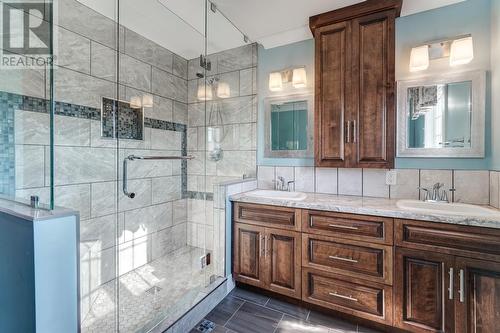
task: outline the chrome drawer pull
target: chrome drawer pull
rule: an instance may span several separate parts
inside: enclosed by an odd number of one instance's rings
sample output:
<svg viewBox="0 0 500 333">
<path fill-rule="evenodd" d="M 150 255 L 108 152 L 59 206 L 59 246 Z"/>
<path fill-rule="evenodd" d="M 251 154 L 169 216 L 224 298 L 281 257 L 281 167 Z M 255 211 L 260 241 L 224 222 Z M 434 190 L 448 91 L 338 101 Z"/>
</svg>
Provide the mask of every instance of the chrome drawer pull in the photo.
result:
<svg viewBox="0 0 500 333">
<path fill-rule="evenodd" d="M 330 259 L 338 260 L 343 261 L 354 263 L 358 263 L 358 260 L 336 256 L 329 256 Z"/>
<path fill-rule="evenodd" d="M 337 225 L 333 224 L 329 224 L 329 227 L 342 229 L 353 230 L 359 230 L 359 228 L 358 227 L 350 226 Z"/>
<path fill-rule="evenodd" d="M 454 296 L 454 270 L 455 269 L 451 268 L 449 270 L 449 289 L 448 287 L 449 295 L 449 299 L 452 300 L 453 300 Z"/>
<path fill-rule="evenodd" d="M 335 292 L 330 292 L 329 295 L 332 296 L 347 300 L 351 301 L 358 302 L 358 299 L 354 298 L 351 296 L 347 296 L 341 295 Z"/>
<path fill-rule="evenodd" d="M 461 269 L 459 273 L 460 282 L 459 289 L 460 302 L 463 303 L 464 303 L 465 299 L 465 273 L 463 269 Z"/>
</svg>

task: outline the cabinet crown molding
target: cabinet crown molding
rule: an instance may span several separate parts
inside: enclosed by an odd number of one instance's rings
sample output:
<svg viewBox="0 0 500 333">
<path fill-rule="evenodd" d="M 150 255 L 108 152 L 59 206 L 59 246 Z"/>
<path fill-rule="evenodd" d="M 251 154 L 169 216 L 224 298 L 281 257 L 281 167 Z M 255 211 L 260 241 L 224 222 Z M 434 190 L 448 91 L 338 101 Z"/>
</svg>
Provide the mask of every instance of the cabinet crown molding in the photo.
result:
<svg viewBox="0 0 500 333">
<path fill-rule="evenodd" d="M 309 22 L 310 29 L 314 36 L 314 34 L 316 29 L 323 26 L 353 19 L 359 17 L 376 13 L 388 10 L 395 10 L 396 17 L 400 16 L 403 0 L 369 0 L 353 5 L 320 14 L 310 17 Z"/>
</svg>

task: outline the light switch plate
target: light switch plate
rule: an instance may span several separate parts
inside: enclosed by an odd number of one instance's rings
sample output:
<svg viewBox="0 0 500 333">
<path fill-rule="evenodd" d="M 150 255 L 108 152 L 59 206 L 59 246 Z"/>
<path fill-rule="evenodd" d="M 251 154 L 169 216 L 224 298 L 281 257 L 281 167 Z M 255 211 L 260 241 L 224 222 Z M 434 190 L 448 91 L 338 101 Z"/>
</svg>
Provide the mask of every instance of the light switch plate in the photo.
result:
<svg viewBox="0 0 500 333">
<path fill-rule="evenodd" d="M 397 185 L 397 174 L 395 170 L 391 170 L 386 172 L 386 185 L 388 185 L 392 186 Z"/>
</svg>

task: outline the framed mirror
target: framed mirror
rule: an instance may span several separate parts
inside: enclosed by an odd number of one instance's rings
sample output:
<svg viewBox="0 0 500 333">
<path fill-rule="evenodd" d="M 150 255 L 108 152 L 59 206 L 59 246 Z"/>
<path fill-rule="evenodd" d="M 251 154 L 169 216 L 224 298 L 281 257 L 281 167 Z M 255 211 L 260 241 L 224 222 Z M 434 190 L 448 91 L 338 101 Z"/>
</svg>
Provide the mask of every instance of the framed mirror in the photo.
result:
<svg viewBox="0 0 500 333">
<path fill-rule="evenodd" d="M 265 101 L 265 147 L 264 156 L 271 158 L 313 158 L 313 98 L 311 94 L 267 98 Z"/>
<path fill-rule="evenodd" d="M 485 154 L 485 120 L 486 74 L 483 70 L 447 75 L 431 76 L 413 80 L 398 82 L 398 134 L 397 157 L 412 157 L 483 158 Z"/>
</svg>

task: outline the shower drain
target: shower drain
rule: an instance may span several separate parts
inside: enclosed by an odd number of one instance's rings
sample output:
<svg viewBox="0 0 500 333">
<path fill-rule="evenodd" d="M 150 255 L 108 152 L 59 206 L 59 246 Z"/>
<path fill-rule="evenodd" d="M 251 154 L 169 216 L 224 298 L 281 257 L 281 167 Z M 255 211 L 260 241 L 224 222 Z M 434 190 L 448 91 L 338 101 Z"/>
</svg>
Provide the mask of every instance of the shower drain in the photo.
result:
<svg viewBox="0 0 500 333">
<path fill-rule="evenodd" d="M 163 289 L 157 286 L 155 286 L 151 288 L 145 291 L 147 292 L 144 293 L 148 294 L 155 295 L 159 293 L 159 292 Z"/>
<path fill-rule="evenodd" d="M 215 328 L 215 323 L 205 319 L 200 322 L 200 323 L 196 328 L 196 330 L 203 333 L 207 333 L 212 332 Z"/>
</svg>

